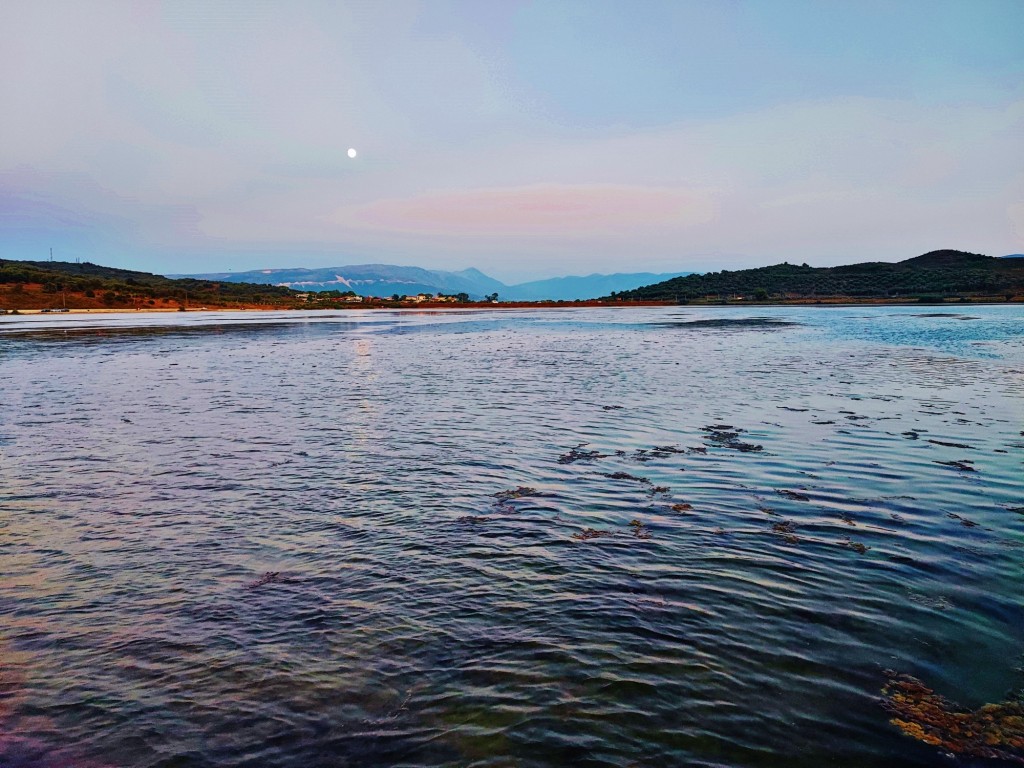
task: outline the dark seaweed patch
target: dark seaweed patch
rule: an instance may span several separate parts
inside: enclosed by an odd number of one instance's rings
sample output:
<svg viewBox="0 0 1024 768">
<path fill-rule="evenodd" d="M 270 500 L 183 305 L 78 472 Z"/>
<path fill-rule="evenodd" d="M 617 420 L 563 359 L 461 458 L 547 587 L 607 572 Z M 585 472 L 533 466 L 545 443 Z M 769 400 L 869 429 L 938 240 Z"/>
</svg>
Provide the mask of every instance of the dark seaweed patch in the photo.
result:
<svg viewBox="0 0 1024 768">
<path fill-rule="evenodd" d="M 882 690 L 882 705 L 892 716 L 889 722 L 907 735 L 958 757 L 970 757 L 1002 760 L 1024 766 L 1024 702 L 1020 699 L 985 705 L 976 710 L 966 710 L 936 693 L 917 678 L 888 671 L 889 679 Z"/>
<path fill-rule="evenodd" d="M 764 317 L 754 317 L 752 318 L 723 318 L 681 321 L 660 322 L 651 324 L 658 326 L 685 329 L 741 329 L 772 330 L 781 328 L 801 325 L 800 323 Z"/>
<path fill-rule="evenodd" d="M 651 533 L 649 528 L 638 519 L 634 519 L 629 523 L 633 536 L 639 539 L 651 539 Z"/>
<path fill-rule="evenodd" d="M 859 542 L 852 540 L 848 537 L 843 537 L 838 542 L 839 546 L 850 549 L 860 554 L 864 554 L 871 548 Z"/>
<path fill-rule="evenodd" d="M 927 442 L 933 444 L 942 446 L 958 448 L 963 449 L 975 449 L 974 446 L 958 443 L 950 442 L 946 442 L 938 440 L 932 439 L 927 439 Z"/>
<path fill-rule="evenodd" d="M 516 488 L 502 491 L 493 494 L 494 497 L 502 501 L 512 500 L 527 497 L 534 497 L 544 495 L 532 487 L 520 486 Z"/>
<path fill-rule="evenodd" d="M 799 501 L 810 501 L 810 497 L 800 493 L 785 489 L 781 489 L 776 492 L 782 496 L 789 499 Z"/>
<path fill-rule="evenodd" d="M 281 572 L 266 572 L 255 580 L 246 585 L 246 589 L 255 589 L 270 584 L 288 583 L 292 580 L 288 577 L 281 574 Z"/>
<path fill-rule="evenodd" d="M 977 527 L 978 523 L 974 521 L 955 513 L 947 513 L 947 517 L 960 521 L 961 525 L 965 527 Z"/>
<path fill-rule="evenodd" d="M 602 454 L 598 451 L 594 450 L 582 450 L 588 443 L 583 443 L 573 448 L 568 452 L 560 456 L 557 460 L 559 464 L 571 464 L 580 461 L 593 461 L 598 459 L 607 457 L 607 454 Z"/>
<path fill-rule="evenodd" d="M 973 472 L 977 471 L 972 465 L 974 461 L 965 460 L 960 461 L 935 461 L 934 463 L 945 466 L 948 466 L 964 472 Z"/>
<path fill-rule="evenodd" d="M 612 535 L 611 532 L 598 530 L 591 528 L 585 528 L 580 532 L 572 534 L 572 539 L 580 541 L 590 540 L 605 537 Z"/>
<path fill-rule="evenodd" d="M 640 476 L 632 475 L 626 472 L 618 471 L 619 472 L 607 473 L 599 473 L 603 476 L 615 480 L 624 480 L 642 483 L 645 484 L 651 484 L 651 480 Z"/>
<path fill-rule="evenodd" d="M 707 439 L 711 444 L 742 452 L 760 452 L 764 448 L 760 445 L 744 442 L 738 439 L 745 430 L 727 425 L 710 425 L 702 428 L 702 431 L 709 433 Z"/>
</svg>

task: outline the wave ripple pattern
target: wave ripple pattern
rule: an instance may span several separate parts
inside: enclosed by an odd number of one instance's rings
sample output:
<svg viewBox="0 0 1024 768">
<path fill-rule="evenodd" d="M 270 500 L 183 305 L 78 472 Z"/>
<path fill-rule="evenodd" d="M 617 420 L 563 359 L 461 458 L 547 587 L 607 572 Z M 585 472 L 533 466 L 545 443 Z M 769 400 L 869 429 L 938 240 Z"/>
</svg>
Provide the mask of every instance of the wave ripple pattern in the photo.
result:
<svg viewBox="0 0 1024 768">
<path fill-rule="evenodd" d="M 308 766 L 923 766 L 943 764 L 941 751 L 894 728 L 879 696 L 892 669 L 974 709 L 1021 687 L 1024 644 L 1024 312 L 1019 306 L 932 311 L 895 307 L 672 309 L 210 314 L 12 319 L 0 325 L 0 765 L 42 768 Z"/>
</svg>

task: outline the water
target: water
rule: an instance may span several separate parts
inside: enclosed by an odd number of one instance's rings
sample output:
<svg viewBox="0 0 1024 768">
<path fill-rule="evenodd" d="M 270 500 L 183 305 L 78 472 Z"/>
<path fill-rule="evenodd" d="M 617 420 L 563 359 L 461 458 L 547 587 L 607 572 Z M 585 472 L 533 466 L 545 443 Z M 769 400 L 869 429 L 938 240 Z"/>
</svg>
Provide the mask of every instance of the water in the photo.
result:
<svg viewBox="0 0 1024 768">
<path fill-rule="evenodd" d="M 910 674 L 972 709 L 1024 685 L 1024 589 L 1024 307 L 936 309 L 882 307 L 302 313 L 7 317 L 0 328 L 0 766 L 240 766 L 918 766 L 948 764 L 935 748 L 900 734 L 878 702 L 887 668 Z"/>
</svg>

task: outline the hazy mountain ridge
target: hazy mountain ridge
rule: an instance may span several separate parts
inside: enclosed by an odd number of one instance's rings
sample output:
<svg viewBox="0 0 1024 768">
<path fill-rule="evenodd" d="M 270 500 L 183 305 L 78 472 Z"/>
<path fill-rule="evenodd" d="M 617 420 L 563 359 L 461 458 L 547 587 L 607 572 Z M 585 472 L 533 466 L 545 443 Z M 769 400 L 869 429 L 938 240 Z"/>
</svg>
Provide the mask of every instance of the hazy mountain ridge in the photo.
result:
<svg viewBox="0 0 1024 768">
<path fill-rule="evenodd" d="M 501 296 L 510 300 L 532 301 L 550 299 L 572 300 L 579 299 L 590 299 L 616 292 L 633 289 L 642 285 L 666 280 L 683 275 L 694 274 L 691 272 L 673 272 L 669 273 L 626 273 L 604 274 L 595 273 L 587 276 L 567 276 L 527 282 L 507 287 Z"/>
<path fill-rule="evenodd" d="M 488 294 L 497 293 L 501 299 L 526 301 L 591 299 L 608 293 L 632 289 L 645 284 L 678 276 L 689 272 L 596 274 L 553 278 L 509 285 L 488 276 L 474 267 L 455 272 L 385 264 L 364 264 L 322 268 L 286 268 L 176 276 L 196 279 L 254 283 L 283 286 L 302 291 L 350 290 L 364 296 L 386 296 L 424 293 L 467 294 L 476 300 Z"/>
</svg>

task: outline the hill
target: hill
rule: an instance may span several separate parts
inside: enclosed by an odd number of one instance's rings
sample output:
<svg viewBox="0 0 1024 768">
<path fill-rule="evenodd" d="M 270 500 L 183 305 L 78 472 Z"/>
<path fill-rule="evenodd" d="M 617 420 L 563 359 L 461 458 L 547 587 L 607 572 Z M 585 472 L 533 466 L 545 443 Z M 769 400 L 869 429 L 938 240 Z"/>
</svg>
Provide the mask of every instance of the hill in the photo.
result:
<svg viewBox="0 0 1024 768">
<path fill-rule="evenodd" d="M 864 299 L 923 299 L 949 297 L 1003 298 L 1024 293 L 1024 261 L 997 258 L 954 250 L 941 250 L 927 253 L 898 263 L 868 262 L 842 266 L 821 268 L 786 263 L 754 269 L 693 274 L 614 294 L 608 298 L 625 300 L 668 301 L 718 300 L 732 298 L 766 300 L 843 298 Z"/>
<path fill-rule="evenodd" d="M 284 287 L 192 279 L 173 279 L 150 273 L 107 267 L 87 262 L 80 263 L 41 261 L 0 260 L 0 307 L 10 309 L 71 307 L 76 308 L 174 308 L 183 305 L 229 307 L 295 304 L 295 292 Z"/>
</svg>

